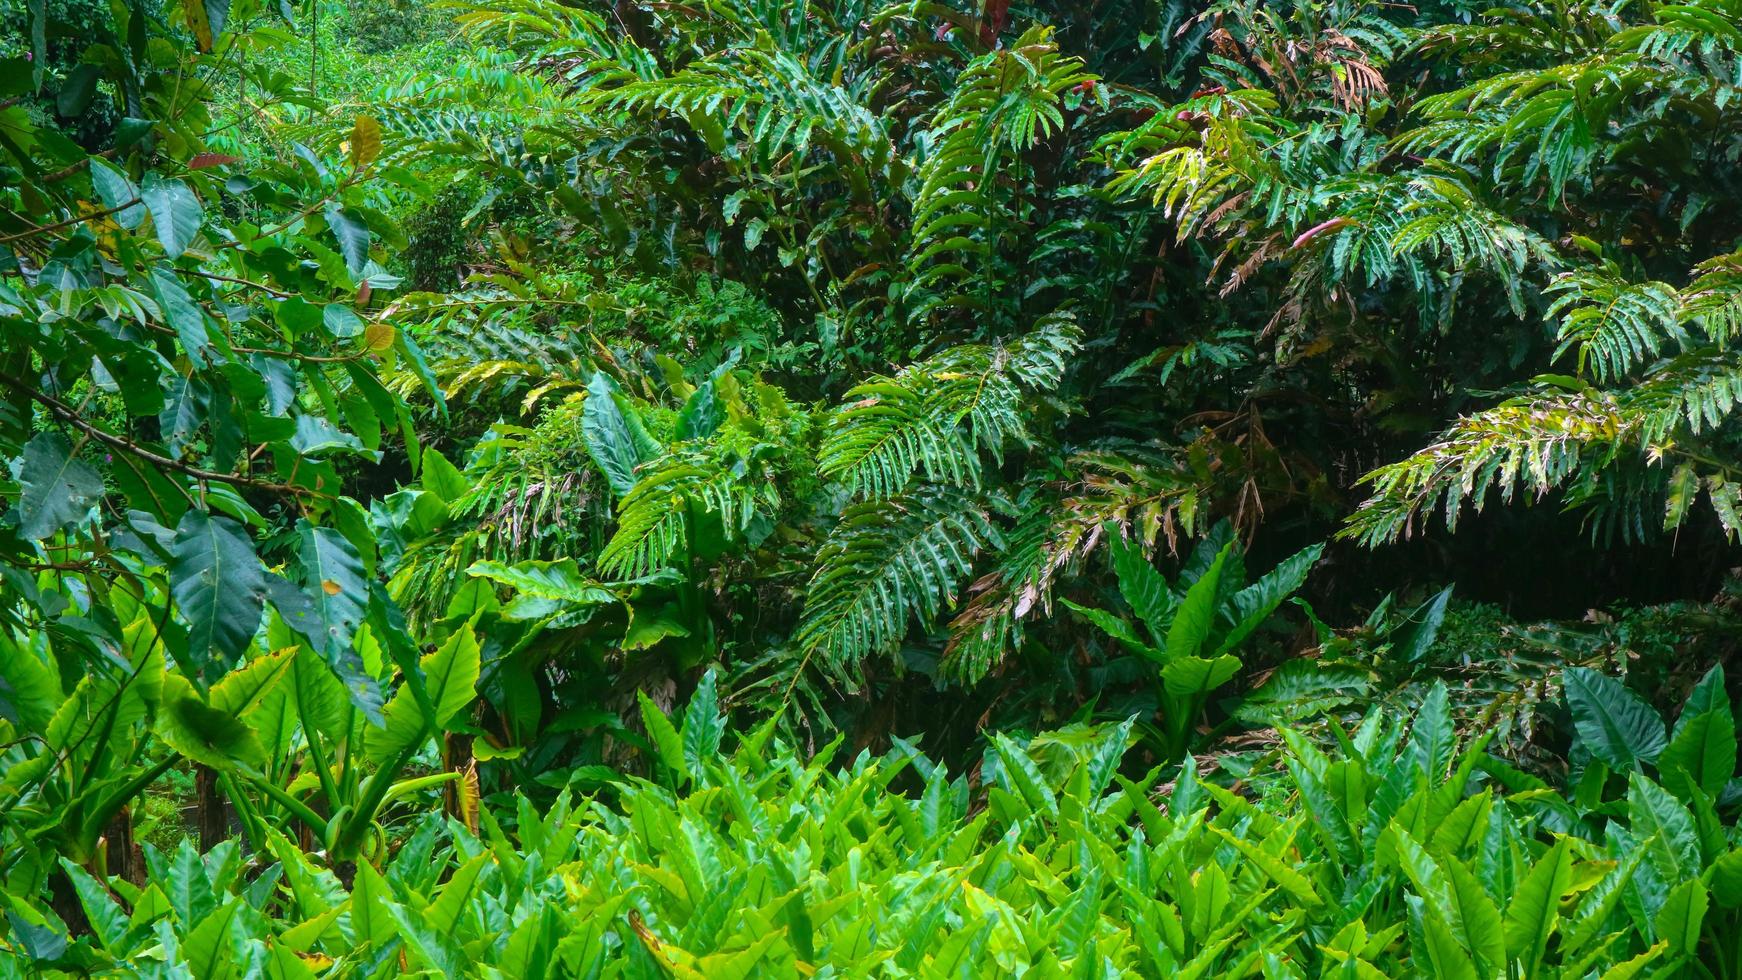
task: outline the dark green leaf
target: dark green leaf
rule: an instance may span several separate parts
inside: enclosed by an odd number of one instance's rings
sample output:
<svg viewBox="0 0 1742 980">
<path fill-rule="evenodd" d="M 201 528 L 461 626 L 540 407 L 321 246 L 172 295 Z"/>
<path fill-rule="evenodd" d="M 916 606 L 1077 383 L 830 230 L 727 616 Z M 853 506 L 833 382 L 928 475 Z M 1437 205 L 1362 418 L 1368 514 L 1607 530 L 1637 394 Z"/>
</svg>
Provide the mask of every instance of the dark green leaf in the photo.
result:
<svg viewBox="0 0 1742 980">
<path fill-rule="evenodd" d="M 71 446 L 58 432 L 42 432 L 27 443 L 18 466 L 17 478 L 21 487 L 18 505 L 19 534 L 27 540 L 39 540 L 83 518 L 92 504 L 102 496 L 104 489 L 102 478 L 94 468 L 73 456 Z"/>
<path fill-rule="evenodd" d="M 1587 668 L 1573 668 L 1564 674 L 1564 689 L 1579 740 L 1597 757 L 1617 771 L 1635 770 L 1643 763 L 1654 761 L 1666 744 L 1664 724 L 1655 711 L 1617 681 Z"/>
<path fill-rule="evenodd" d="M 359 219 L 335 203 L 329 203 L 324 211 L 328 225 L 338 242 L 340 253 L 344 258 L 347 269 L 352 276 L 360 276 L 368 260 L 371 238 L 368 227 Z"/>
<path fill-rule="evenodd" d="M 199 510 L 189 510 L 177 527 L 169 570 L 171 594 L 189 627 L 188 645 L 189 673 L 208 684 L 214 682 L 249 644 L 259 627 L 267 589 L 265 574 L 245 528 L 228 518 L 211 516 Z"/>
</svg>

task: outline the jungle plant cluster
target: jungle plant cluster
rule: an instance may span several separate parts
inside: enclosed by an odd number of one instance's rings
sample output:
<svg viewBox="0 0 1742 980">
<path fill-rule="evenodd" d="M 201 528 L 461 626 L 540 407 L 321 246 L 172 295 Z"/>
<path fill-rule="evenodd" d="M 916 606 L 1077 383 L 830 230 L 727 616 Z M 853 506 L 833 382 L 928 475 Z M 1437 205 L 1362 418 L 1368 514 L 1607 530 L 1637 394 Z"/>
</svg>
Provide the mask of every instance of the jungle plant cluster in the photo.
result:
<svg viewBox="0 0 1742 980">
<path fill-rule="evenodd" d="M 33 0 L 0 16 L 0 976 L 1165 976 L 1742 977 L 1742 788 L 1727 671 L 1742 622 L 1729 572 L 1742 529 L 1740 198 L 1742 3 L 1601 3 L 901 0 L 480 0 L 382 5 L 246 0 Z"/>
</svg>

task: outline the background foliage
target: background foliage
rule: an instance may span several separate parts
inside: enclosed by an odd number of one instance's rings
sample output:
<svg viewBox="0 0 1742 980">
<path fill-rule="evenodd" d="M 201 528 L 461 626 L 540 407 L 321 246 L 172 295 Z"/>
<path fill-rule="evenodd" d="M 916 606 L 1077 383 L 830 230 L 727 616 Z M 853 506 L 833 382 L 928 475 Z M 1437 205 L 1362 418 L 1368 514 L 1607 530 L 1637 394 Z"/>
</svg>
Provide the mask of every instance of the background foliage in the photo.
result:
<svg viewBox="0 0 1742 980">
<path fill-rule="evenodd" d="M 1 969 L 88 972 L 139 964 L 200 975 L 862 972 L 1254 975 L 1736 975 L 1735 727 L 1724 680 L 1738 628 L 1731 567 L 1740 518 L 1736 82 L 1742 14 L 1736 3 L 1038 2 L 327 2 L 30 0 L 0 22 L 0 795 Z"/>
</svg>

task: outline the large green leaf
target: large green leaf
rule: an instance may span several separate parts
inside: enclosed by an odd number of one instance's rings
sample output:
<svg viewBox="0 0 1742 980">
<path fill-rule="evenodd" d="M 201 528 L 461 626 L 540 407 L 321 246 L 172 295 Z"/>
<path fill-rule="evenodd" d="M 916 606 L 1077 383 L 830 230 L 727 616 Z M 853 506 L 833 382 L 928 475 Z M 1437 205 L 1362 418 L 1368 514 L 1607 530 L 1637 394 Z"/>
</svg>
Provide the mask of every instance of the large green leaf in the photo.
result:
<svg viewBox="0 0 1742 980">
<path fill-rule="evenodd" d="M 172 545 L 169 572 L 171 594 L 188 625 L 187 651 L 189 672 L 208 684 L 216 680 L 249 643 L 260 626 L 267 588 L 265 574 L 246 530 L 233 520 L 190 509 L 178 525 Z"/>
<path fill-rule="evenodd" d="M 1614 679 L 1587 668 L 1573 668 L 1564 673 L 1564 689 L 1577 734 L 1582 744 L 1615 771 L 1637 770 L 1641 764 L 1654 761 L 1665 747 L 1666 737 L 1663 721 L 1646 703 Z"/>
<path fill-rule="evenodd" d="M 1235 545 L 1231 541 L 1219 551 L 1200 577 L 1190 587 L 1175 612 L 1166 637 L 1165 650 L 1168 661 L 1196 655 L 1203 649 L 1215 624 L 1221 573 Z"/>
<path fill-rule="evenodd" d="M 1692 798 L 1692 789 L 1697 788 L 1709 798 L 1716 799 L 1735 773 L 1738 751 L 1736 722 L 1724 684 L 1722 667 L 1713 667 L 1695 688 L 1676 723 L 1671 740 L 1657 760 L 1663 785 L 1685 801 Z"/>
<path fill-rule="evenodd" d="M 353 213 L 336 203 L 329 203 L 324 212 L 328 226 L 337 240 L 348 271 L 354 276 L 360 276 L 368 260 L 371 240 L 371 236 L 368 226 Z"/>
<path fill-rule="evenodd" d="M 1688 810 L 1667 791 L 1639 773 L 1633 773 L 1630 778 L 1627 799 L 1630 831 L 1644 846 L 1650 865 L 1665 882 L 1674 883 L 1699 874 L 1701 868 L 1700 849 L 1694 818 Z"/>
<path fill-rule="evenodd" d="M 720 710 L 717 689 L 717 670 L 709 669 L 698 683 L 685 710 L 681 738 L 684 762 L 689 771 L 699 777 L 719 755 L 721 743 L 726 727 L 726 717 Z"/>
<path fill-rule="evenodd" d="M 1410 913 L 1417 937 L 1415 961 L 1418 968 L 1426 967 L 1424 974 L 1445 980 L 1477 980 L 1481 976 L 1470 955 L 1458 941 L 1451 927 L 1442 915 L 1414 896 L 1410 896 Z"/>
<path fill-rule="evenodd" d="M 1689 878 L 1672 889 L 1654 918 L 1653 923 L 1658 938 L 1668 942 L 1671 954 L 1690 955 L 1697 949 L 1709 903 L 1708 890 L 1699 878 Z"/>
<path fill-rule="evenodd" d="M 107 952 L 119 956 L 129 952 L 122 944 L 129 927 L 128 918 L 105 887 L 78 865 L 62 857 L 61 864 L 77 895 L 93 933 Z"/>
<path fill-rule="evenodd" d="M 264 763 L 266 754 L 256 732 L 235 713 L 204 701 L 189 682 L 176 673 L 164 677 L 163 700 L 156 717 L 156 733 L 174 750 L 192 760 L 214 768 L 231 768 L 237 765 L 257 767 Z"/>
<path fill-rule="evenodd" d="M 207 353 L 212 345 L 206 315 L 202 307 L 194 300 L 179 278 L 162 269 L 153 269 L 151 276 L 153 291 L 164 319 L 175 330 L 184 350 L 196 366 L 204 366 L 208 360 Z M 183 383 L 191 384 L 192 378 Z"/>
<path fill-rule="evenodd" d="M 1168 660 L 1162 668 L 1161 672 L 1167 692 L 1176 697 L 1190 697 L 1206 694 L 1225 684 L 1238 673 L 1242 663 L 1236 658 L 1225 654 L 1212 658 L 1203 658 L 1192 656 L 1180 657 Z"/>
<path fill-rule="evenodd" d="M 632 410 L 626 411 L 611 380 L 602 373 L 595 373 L 589 384 L 583 410 L 582 433 L 588 452 L 616 494 L 625 495 L 637 482 L 636 468 L 652 458 L 657 447 L 646 433 Z"/>
<path fill-rule="evenodd" d="M 93 502 L 102 496 L 104 489 L 102 478 L 92 466 L 75 457 L 68 441 L 57 432 L 46 431 L 38 434 L 26 444 L 18 468 L 20 495 L 18 506 L 19 534 L 27 540 L 39 540 L 83 518 Z"/>
<path fill-rule="evenodd" d="M 426 717 L 412 691 L 410 683 L 402 683 L 383 711 L 384 728 L 369 730 L 367 744 L 369 757 L 378 763 L 389 761 L 401 752 L 415 747 L 444 726 L 474 699 L 481 666 L 480 649 L 472 623 L 462 624 L 438 649 L 420 659 L 419 665 L 433 717 Z"/>
<path fill-rule="evenodd" d="M 1285 599 L 1299 589 L 1323 552 L 1323 544 L 1317 544 L 1309 547 L 1288 558 L 1257 581 L 1235 594 L 1230 602 L 1233 625 L 1218 647 L 1218 653 L 1232 653 L 1258 628 L 1266 622 Z"/>
<path fill-rule="evenodd" d="M 685 764 L 685 754 L 683 740 L 667 715 L 639 688 L 636 693 L 643 725 L 653 746 L 657 759 L 669 769 L 680 782 L 688 778 L 689 774 Z"/>
<path fill-rule="evenodd" d="M 476 561 L 465 570 L 468 575 L 485 578 L 510 587 L 524 595 L 586 605 L 608 604 L 618 601 L 618 596 L 600 583 L 582 574 L 572 558 L 551 561 L 529 560 L 510 564 L 491 560 Z"/>
<path fill-rule="evenodd" d="M 1453 904 L 1452 927 L 1474 956 L 1478 968 L 1484 976 L 1496 976 L 1504 973 L 1506 958 L 1504 926 L 1498 909 L 1473 872 L 1455 857 L 1447 855 L 1441 863 L 1450 881 L 1449 896 Z"/>
<path fill-rule="evenodd" d="M 105 208 L 120 208 L 114 216 L 116 223 L 125 229 L 137 228 L 146 216 L 145 208 L 140 204 L 138 188 L 115 166 L 100 158 L 92 157 L 90 167 L 92 182 Z"/>
<path fill-rule="evenodd" d="M 287 647 L 254 659 L 241 668 L 230 673 L 212 687 L 209 698 L 210 704 L 220 711 L 237 716 L 245 715 L 270 696 L 290 673 L 297 650 L 293 647 Z"/>
<path fill-rule="evenodd" d="M 140 196 L 153 221 L 157 237 L 169 258 L 176 258 L 186 251 L 198 234 L 203 220 L 202 208 L 196 194 L 181 180 L 161 178 L 155 170 L 145 174 L 140 192 Z"/>
<path fill-rule="evenodd" d="M 312 600 L 315 630 L 321 639 L 317 646 L 330 663 L 351 648 L 357 630 L 366 615 L 368 588 L 361 557 L 347 539 L 335 529 L 315 526 L 302 521 L 298 530 L 298 552 L 304 571 L 305 587 Z"/>
<path fill-rule="evenodd" d="M 1572 882 L 1572 855 L 1568 839 L 1560 838 L 1536 863 L 1520 882 L 1505 911 L 1505 945 L 1508 957 L 1523 964 L 1523 976 L 1530 977 L 1542 975 L 1547 944 L 1559 921 L 1559 906 Z"/>
<path fill-rule="evenodd" d="M 1141 549 L 1114 532 L 1111 536 L 1109 547 L 1120 591 L 1128 604 L 1157 640 L 1164 636 L 1167 624 L 1174 611 L 1175 599 L 1165 580 L 1144 555 Z"/>
<path fill-rule="evenodd" d="M 1404 629 L 1397 632 L 1392 638 L 1392 653 L 1406 663 L 1414 663 L 1422 659 L 1432 646 L 1443 623 L 1453 592 L 1453 586 L 1448 586 L 1426 601 L 1411 614 Z"/>
<path fill-rule="evenodd" d="M 0 629 L 0 720 L 22 724 L 25 731 L 41 731 L 64 700 L 59 676 L 52 663 L 46 662 L 32 651 L 29 646 L 14 639 L 7 630 Z"/>
</svg>

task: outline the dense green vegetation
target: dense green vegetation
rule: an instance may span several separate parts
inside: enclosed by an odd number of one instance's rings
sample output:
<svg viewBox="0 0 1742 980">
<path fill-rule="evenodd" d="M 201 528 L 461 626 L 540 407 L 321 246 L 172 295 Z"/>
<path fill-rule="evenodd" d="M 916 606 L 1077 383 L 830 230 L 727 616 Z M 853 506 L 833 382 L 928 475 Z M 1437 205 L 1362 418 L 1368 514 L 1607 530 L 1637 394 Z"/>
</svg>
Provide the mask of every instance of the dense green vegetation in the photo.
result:
<svg viewBox="0 0 1742 980">
<path fill-rule="evenodd" d="M 0 760 L 0 976 L 1349 976 L 1742 978 L 1742 786 L 1728 672 L 1742 628 L 1733 565 L 1742 528 L 1742 185 L 1742 2 L 1206 2 L 401 0 L 22 0 L 0 7 Z"/>
</svg>

